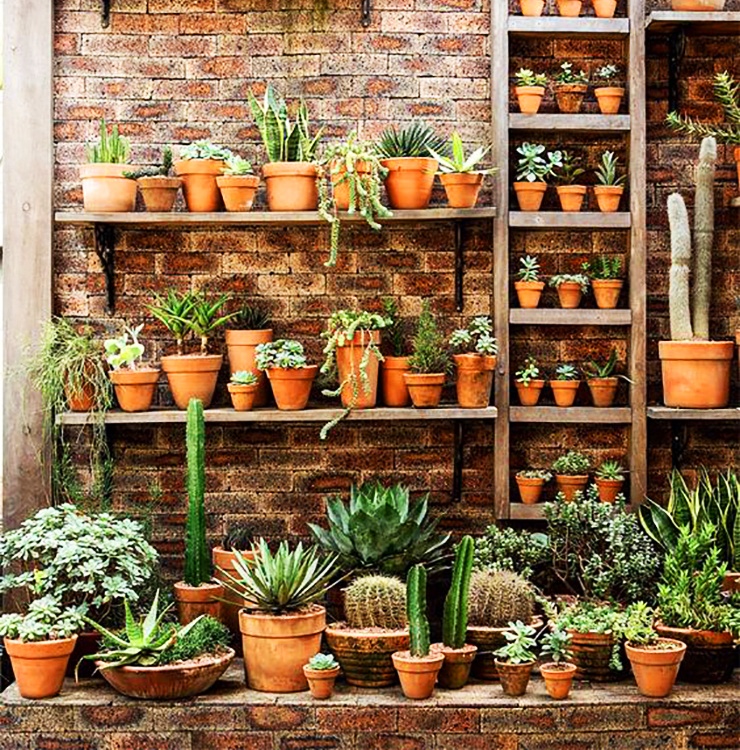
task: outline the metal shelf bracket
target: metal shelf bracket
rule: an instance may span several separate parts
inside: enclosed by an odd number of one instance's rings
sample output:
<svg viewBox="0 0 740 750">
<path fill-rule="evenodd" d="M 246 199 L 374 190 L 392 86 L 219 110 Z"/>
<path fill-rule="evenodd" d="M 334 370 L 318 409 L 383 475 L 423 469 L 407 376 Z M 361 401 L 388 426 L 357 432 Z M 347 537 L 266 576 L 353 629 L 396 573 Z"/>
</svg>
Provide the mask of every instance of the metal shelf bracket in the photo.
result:
<svg viewBox="0 0 740 750">
<path fill-rule="evenodd" d="M 454 225 L 455 259 L 455 308 L 457 312 L 462 312 L 464 299 L 463 298 L 464 263 L 463 244 L 463 221 L 456 221 Z"/>
<path fill-rule="evenodd" d="M 371 0 L 361 0 L 361 23 L 364 28 L 368 27 L 371 23 Z"/>
<path fill-rule="evenodd" d="M 453 467 L 452 490 L 452 498 L 453 502 L 458 502 L 461 500 L 463 468 L 464 425 L 463 421 L 459 420 L 455 420 L 454 425 Z"/>
<path fill-rule="evenodd" d="M 115 245 L 115 230 L 111 225 L 101 224 L 94 224 L 95 248 L 95 252 L 102 265 L 105 276 L 107 300 L 107 308 L 109 313 L 113 313 L 115 306 L 115 282 L 114 267 Z"/>
<path fill-rule="evenodd" d="M 669 111 L 677 111 L 679 104 L 679 83 L 681 68 L 685 52 L 686 42 L 686 35 L 683 27 L 679 26 L 669 34 L 668 40 L 669 44 L 668 91 Z"/>
<path fill-rule="evenodd" d="M 683 462 L 684 455 L 688 442 L 688 430 L 685 422 L 671 421 L 671 450 L 672 468 L 680 470 Z"/>
<path fill-rule="evenodd" d="M 104 28 L 108 28 L 110 23 L 110 12 L 111 0 L 101 0 L 101 26 Z"/>
</svg>

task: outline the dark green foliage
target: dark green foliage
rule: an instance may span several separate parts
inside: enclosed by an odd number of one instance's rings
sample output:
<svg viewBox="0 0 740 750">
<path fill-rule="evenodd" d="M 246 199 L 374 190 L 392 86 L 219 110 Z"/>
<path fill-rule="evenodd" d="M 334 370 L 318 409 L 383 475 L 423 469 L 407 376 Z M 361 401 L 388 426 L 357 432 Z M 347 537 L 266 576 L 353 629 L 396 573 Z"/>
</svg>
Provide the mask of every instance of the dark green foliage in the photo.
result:
<svg viewBox="0 0 740 750">
<path fill-rule="evenodd" d="M 388 321 L 390 321 L 385 330 L 384 340 L 389 350 L 391 356 L 401 357 L 407 355 L 407 340 L 405 328 L 403 321 L 399 317 L 398 305 L 395 298 L 387 297 L 382 300 L 382 305 L 383 313 Z"/>
<path fill-rule="evenodd" d="M 410 652 L 412 657 L 424 657 L 429 654 L 430 646 L 430 628 L 426 613 L 427 609 L 426 595 L 427 581 L 427 574 L 423 565 L 417 564 L 410 569 L 407 578 L 407 616 L 410 634 Z"/>
<path fill-rule="evenodd" d="M 582 263 L 582 270 L 592 279 L 603 280 L 622 279 L 622 260 L 618 257 L 611 257 L 604 255 L 598 255 L 590 261 Z"/>
<path fill-rule="evenodd" d="M 471 536 L 464 536 L 456 550 L 451 585 L 445 600 L 443 616 L 443 642 L 445 646 L 455 649 L 460 649 L 465 645 L 468 617 L 468 605 L 470 582 L 473 567 L 474 543 Z"/>
<path fill-rule="evenodd" d="M 449 152 L 449 147 L 445 139 L 437 134 L 432 128 L 424 123 L 416 121 L 399 130 L 394 126 L 389 127 L 381 134 L 378 145 L 378 151 L 383 158 L 416 157 L 431 157 L 430 149 L 446 156 Z"/>
<path fill-rule="evenodd" d="M 542 533 L 490 525 L 483 536 L 475 540 L 474 568 L 481 570 L 506 570 L 515 572 L 538 583 L 547 577 L 546 566 L 550 559 L 547 535 Z"/>
<path fill-rule="evenodd" d="M 410 358 L 410 368 L 413 373 L 427 374 L 450 373 L 451 361 L 444 337 L 438 327 L 434 316 L 431 312 L 429 303 L 426 299 L 422 305 L 422 311 L 418 320 L 417 331 L 413 340 L 413 352 Z"/>
<path fill-rule="evenodd" d="M 202 402 L 194 397 L 188 404 L 186 431 L 187 457 L 187 473 L 188 511 L 186 523 L 186 535 L 184 581 L 189 585 L 197 587 L 211 579 L 211 561 L 206 539 L 206 523 L 204 497 L 205 493 L 205 425 Z"/>
<path fill-rule="evenodd" d="M 222 543 L 222 547 L 227 550 L 233 550 L 246 551 L 251 549 L 253 536 L 250 528 L 244 526 L 236 525 L 229 528 L 224 536 Z"/>
<path fill-rule="evenodd" d="M 235 313 L 231 321 L 230 327 L 237 330 L 264 330 L 271 328 L 271 320 L 267 311 L 256 306 L 253 306 L 245 302 Z"/>
<path fill-rule="evenodd" d="M 350 627 L 358 629 L 376 627 L 395 630 L 404 628 L 407 624 L 406 613 L 406 587 L 400 579 L 390 576 L 369 575 L 358 578 L 347 587 L 344 596 L 344 608 L 347 622 Z"/>
<path fill-rule="evenodd" d="M 158 663 L 161 665 L 190 660 L 205 654 L 215 654 L 229 647 L 231 636 L 229 629 L 215 618 L 208 616 L 204 616 L 183 636 L 175 640 L 173 644 L 161 654 Z"/>
</svg>

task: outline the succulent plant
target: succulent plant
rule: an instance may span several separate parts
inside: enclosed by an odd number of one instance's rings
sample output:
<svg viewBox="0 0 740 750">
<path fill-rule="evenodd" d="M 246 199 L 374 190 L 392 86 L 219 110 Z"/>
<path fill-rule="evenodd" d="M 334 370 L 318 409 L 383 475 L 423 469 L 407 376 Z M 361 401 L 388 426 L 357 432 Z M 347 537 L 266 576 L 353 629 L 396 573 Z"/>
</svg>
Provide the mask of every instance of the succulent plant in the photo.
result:
<svg viewBox="0 0 740 750">
<path fill-rule="evenodd" d="M 505 627 L 512 621 L 530 622 L 533 616 L 535 598 L 533 588 L 527 580 L 515 573 L 508 571 L 475 571 L 471 577 L 469 597 L 469 623 L 473 626 Z"/>
<path fill-rule="evenodd" d="M 322 671 L 332 670 L 339 667 L 339 663 L 337 662 L 332 654 L 316 653 L 309 661 L 307 665 L 311 670 Z"/>
<path fill-rule="evenodd" d="M 449 152 L 445 139 L 437 134 L 430 126 L 418 121 L 415 121 L 399 130 L 394 126 L 387 128 L 381 135 L 377 145 L 378 151 L 383 158 L 418 157 L 431 157 L 430 149 L 445 155 Z"/>
<path fill-rule="evenodd" d="M 346 620 L 349 627 L 358 629 L 376 627 L 392 630 L 405 628 L 407 624 L 406 609 L 406 586 L 400 579 L 391 576 L 371 575 L 360 577 L 348 586 L 344 593 L 344 605 Z"/>
</svg>

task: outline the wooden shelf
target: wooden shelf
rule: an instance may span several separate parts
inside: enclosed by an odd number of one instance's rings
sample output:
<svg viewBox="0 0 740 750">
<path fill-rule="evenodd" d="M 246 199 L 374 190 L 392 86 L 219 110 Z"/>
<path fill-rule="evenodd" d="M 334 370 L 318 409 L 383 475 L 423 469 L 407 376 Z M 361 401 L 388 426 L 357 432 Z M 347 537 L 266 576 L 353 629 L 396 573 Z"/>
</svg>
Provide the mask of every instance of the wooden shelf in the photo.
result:
<svg viewBox="0 0 740 750">
<path fill-rule="evenodd" d="M 513 520 L 545 520 L 544 509 L 544 502 L 530 505 L 519 502 L 512 502 L 509 507 L 509 518 Z"/>
<path fill-rule="evenodd" d="M 554 16 L 528 17 L 511 15 L 508 19 L 508 31 L 510 35 L 523 37 L 544 35 L 555 38 L 562 37 L 620 37 L 629 34 L 630 26 L 628 18 L 620 18 L 606 19 L 591 17 L 582 17 L 574 18 Z"/>
<path fill-rule="evenodd" d="M 509 216 L 509 226 L 515 228 L 547 230 L 576 229 L 588 230 L 593 229 L 607 230 L 612 229 L 629 229 L 631 225 L 631 216 L 629 212 L 604 213 L 600 212 L 564 212 L 560 211 L 546 212 L 532 212 L 510 211 Z"/>
<path fill-rule="evenodd" d="M 681 27 L 687 34 L 696 35 L 708 35 L 727 36 L 740 34 L 740 12 L 688 12 L 666 11 L 652 11 L 646 19 L 646 29 L 648 33 L 667 34 Z"/>
<path fill-rule="evenodd" d="M 590 423 L 613 424 L 629 424 L 632 420 L 632 413 L 630 407 L 613 407 L 607 408 L 585 407 L 571 407 L 565 408 L 554 406 L 536 406 L 532 407 L 512 406 L 510 410 L 510 421 L 518 423 Z"/>
<path fill-rule="evenodd" d="M 647 416 L 652 419 L 661 420 L 681 421 L 685 420 L 696 421 L 740 421 L 740 407 L 719 409 L 685 409 L 673 408 L 662 406 L 649 406 L 647 409 Z"/>
<path fill-rule="evenodd" d="M 513 130 L 587 132 L 605 133 L 610 132 L 626 132 L 630 130 L 630 115 L 570 114 L 533 114 L 509 113 L 509 127 Z"/>
<path fill-rule="evenodd" d="M 630 325 L 632 318 L 631 310 L 627 309 L 604 310 L 598 309 L 550 309 L 546 308 L 526 309 L 516 308 L 510 310 L 509 318 L 510 324 L 527 325 L 546 325 L 621 326 Z"/>
</svg>

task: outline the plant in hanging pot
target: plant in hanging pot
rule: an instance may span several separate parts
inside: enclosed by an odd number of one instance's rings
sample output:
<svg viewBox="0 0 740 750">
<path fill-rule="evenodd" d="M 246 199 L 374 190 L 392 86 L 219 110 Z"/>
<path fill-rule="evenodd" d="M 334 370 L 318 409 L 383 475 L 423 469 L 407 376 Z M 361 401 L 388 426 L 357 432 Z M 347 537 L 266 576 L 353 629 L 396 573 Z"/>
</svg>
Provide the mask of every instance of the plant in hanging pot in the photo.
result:
<svg viewBox="0 0 740 750">
<path fill-rule="evenodd" d="M 478 316 L 473 318 L 468 328 L 455 330 L 448 341 L 453 349 L 472 349 L 473 351 L 452 355 L 457 371 L 456 387 L 458 404 L 464 408 L 484 408 L 489 407 L 494 373 L 497 361 L 498 345 L 496 340 L 492 335 L 493 326 L 490 316 Z"/>
<path fill-rule="evenodd" d="M 521 405 L 524 406 L 536 406 L 539 400 L 546 381 L 540 377 L 541 373 L 536 360 L 529 355 L 524 361 L 523 365 L 515 372 L 515 384 Z"/>
<path fill-rule="evenodd" d="M 558 274 L 551 277 L 549 283 L 550 286 L 556 288 L 560 304 L 563 309 L 575 309 L 579 307 L 581 303 L 583 295 L 587 293 L 590 285 L 589 278 L 583 274 Z"/>
<path fill-rule="evenodd" d="M 541 656 L 551 660 L 540 665 L 540 672 L 544 680 L 547 693 L 554 699 L 561 700 L 568 697 L 571 689 L 572 681 L 576 671 L 576 665 L 568 661 L 573 657 L 569 647 L 573 636 L 557 625 L 551 631 L 543 636 L 542 641 Z"/>
<path fill-rule="evenodd" d="M 548 79 L 546 75 L 542 73 L 536 73 L 529 69 L 521 68 L 515 75 L 515 90 L 520 110 L 524 114 L 536 114 L 539 109 L 546 90 Z"/>
<path fill-rule="evenodd" d="M 251 411 L 254 405 L 254 401 L 256 396 L 259 382 L 259 377 L 250 371 L 238 371 L 233 373 L 227 386 L 235 411 Z"/>
<path fill-rule="evenodd" d="M 588 87 L 589 78 L 587 73 L 582 70 L 575 72 L 572 63 L 566 61 L 561 64 L 559 72 L 554 76 L 554 89 L 555 97 L 558 108 L 561 113 L 576 114 L 580 112 Z M 581 0 L 575 0 L 579 5 Z"/>
<path fill-rule="evenodd" d="M 521 502 L 528 505 L 535 504 L 539 501 L 545 484 L 552 479 L 552 475 L 549 471 L 538 469 L 530 469 L 517 472 L 515 478 L 519 491 Z"/>
<path fill-rule="evenodd" d="M 581 159 L 567 151 L 563 151 L 561 165 L 554 175 L 558 184 L 556 188 L 561 207 L 564 212 L 580 212 L 587 190 L 586 185 L 576 184 L 576 179 L 586 171 L 580 165 Z"/>
<path fill-rule="evenodd" d="M 617 0 L 592 0 L 595 16 L 598 18 L 613 18 L 615 14 L 617 6 Z"/>
<path fill-rule="evenodd" d="M 287 411 L 302 410 L 306 407 L 311 393 L 311 387 L 319 369 L 318 365 L 309 365 L 302 345 L 298 340 L 280 339 L 276 341 L 258 344 L 255 351 L 255 366 L 267 375 L 278 409 Z"/>
<path fill-rule="evenodd" d="M 424 300 L 418 322 L 417 331 L 413 340 L 413 352 L 409 360 L 410 371 L 404 374 L 404 379 L 408 388 L 413 405 L 417 408 L 427 408 L 439 406 L 445 381 L 450 369 L 451 362 L 443 337 L 437 326 L 436 320 L 430 309 L 429 302 Z"/>
<path fill-rule="evenodd" d="M 516 150 L 520 157 L 517 163 L 516 180 L 513 184 L 519 207 L 521 211 L 539 211 L 547 188 L 546 178 L 554 174 L 554 168 L 562 165 L 562 155 L 561 151 L 547 152 L 544 145 L 524 142 Z"/>
<path fill-rule="evenodd" d="M 553 462 L 552 469 L 555 474 L 558 491 L 562 493 L 566 502 L 576 499 L 578 493 L 582 493 L 585 489 L 588 482 L 588 476 L 591 465 L 590 461 L 584 454 L 574 450 L 570 450 Z"/>
<path fill-rule="evenodd" d="M 244 302 L 229 321 L 225 334 L 225 339 L 228 355 L 230 374 L 242 371 L 249 371 L 258 376 L 258 385 L 253 404 L 256 407 L 265 406 L 268 400 L 270 389 L 266 375 L 257 368 L 255 359 L 257 345 L 272 342 L 273 334 L 269 313 L 262 309 Z"/>
<path fill-rule="evenodd" d="M 509 623 L 509 628 L 503 633 L 508 643 L 495 651 L 497 669 L 503 692 L 507 695 L 514 697 L 518 697 L 525 694 L 536 658 L 533 649 L 536 644 L 535 636 L 536 630 L 520 621 Z"/>
<path fill-rule="evenodd" d="M 142 168 L 132 172 L 124 172 L 124 176 L 130 179 L 135 179 L 144 202 L 147 212 L 170 212 L 173 208 L 182 182 L 181 178 L 169 176 L 173 166 L 173 154 L 172 149 L 169 145 L 164 147 L 161 165 Z"/>
<path fill-rule="evenodd" d="M 606 460 L 599 466 L 595 472 L 595 480 L 598 490 L 600 501 L 606 503 L 613 503 L 621 491 L 625 480 L 626 469 L 616 460 Z"/>
<path fill-rule="evenodd" d="M 228 159 L 232 158 L 232 153 L 229 149 L 213 144 L 205 139 L 191 143 L 180 151 L 180 159 L 174 161 L 175 173 L 182 179 L 184 196 L 188 212 L 213 212 L 222 211 L 224 207 L 223 201 L 216 181 L 218 176 L 222 174 Z"/>
<path fill-rule="evenodd" d="M 619 160 L 612 151 L 607 150 L 602 155 L 600 164 L 595 173 L 597 184 L 593 187 L 599 211 L 609 213 L 618 211 L 621 198 L 624 192 L 624 185 L 627 175 L 617 175 Z"/>
<path fill-rule="evenodd" d="M 561 364 L 556 367 L 554 378 L 548 382 L 552 390 L 556 405 L 559 407 L 571 407 L 575 401 L 581 381 L 578 369 L 573 364 Z"/>
<path fill-rule="evenodd" d="M 127 412 L 135 412 L 148 411 L 154 397 L 160 373 L 159 368 L 136 365 L 142 358 L 146 349 L 137 339 L 145 325 L 141 324 L 133 329 L 126 327 L 124 333 L 118 338 L 105 340 L 106 361 L 110 367 L 109 377 L 113 385 L 120 408 Z"/>
<path fill-rule="evenodd" d="M 625 91 L 624 87 L 619 85 L 620 81 L 619 77 L 620 69 L 615 64 L 608 64 L 597 68 L 594 74 L 594 91 L 601 113 L 605 115 L 611 115 L 618 114 L 622 99 L 625 95 Z"/>
<path fill-rule="evenodd" d="M 630 383 L 630 379 L 623 375 L 614 374 L 618 362 L 616 349 L 612 349 L 610 356 L 605 362 L 601 363 L 593 359 L 583 364 L 583 370 L 590 393 L 595 407 L 607 408 L 613 406 L 617 393 L 620 378 Z"/>
<path fill-rule="evenodd" d="M 303 667 L 303 671 L 308 683 L 311 694 L 314 699 L 329 699 L 333 693 L 335 681 L 340 671 L 340 666 L 331 654 L 316 653 Z"/>
<path fill-rule="evenodd" d="M 520 258 L 520 268 L 517 273 L 517 278 L 514 284 L 518 299 L 521 308 L 526 309 L 534 309 L 538 307 L 541 295 L 546 283 L 540 280 L 540 268 L 537 257 L 529 255 Z"/>
<path fill-rule="evenodd" d="M 380 364 L 380 379 L 383 402 L 387 407 L 407 407 L 410 403 L 410 395 L 403 374 L 409 371 L 408 345 L 406 335 L 406 326 L 399 316 L 398 305 L 394 298 L 387 297 L 382 300 L 383 315 L 389 323 L 385 329 L 384 343 L 386 347 L 383 359 Z"/>
<path fill-rule="evenodd" d="M 228 212 L 247 212 L 251 210 L 259 182 L 259 177 L 254 175 L 251 163 L 246 159 L 232 154 L 225 161 L 225 165 L 222 169 L 221 174 L 216 177 L 216 183 L 220 192 L 223 203 Z"/>
<path fill-rule="evenodd" d="M 618 257 L 611 257 L 604 255 L 598 255 L 593 260 L 582 263 L 582 269 L 589 278 L 598 309 L 616 309 L 624 282 L 622 278 L 622 260 Z"/>
</svg>

